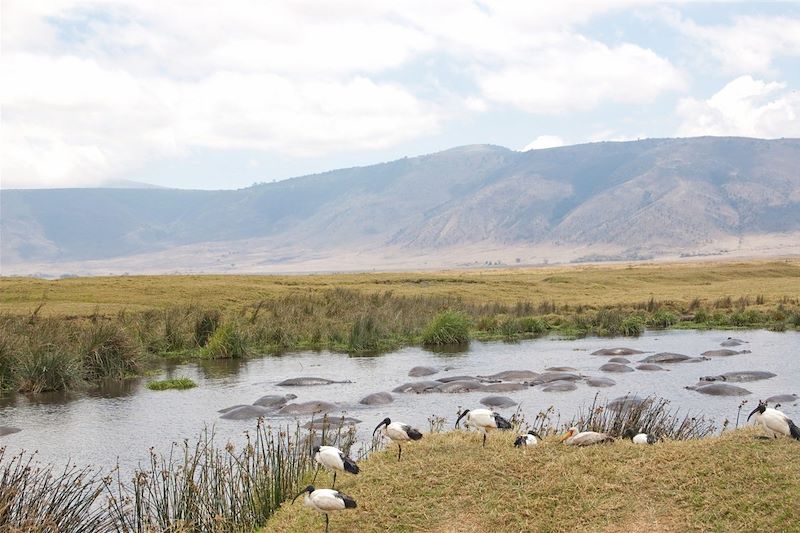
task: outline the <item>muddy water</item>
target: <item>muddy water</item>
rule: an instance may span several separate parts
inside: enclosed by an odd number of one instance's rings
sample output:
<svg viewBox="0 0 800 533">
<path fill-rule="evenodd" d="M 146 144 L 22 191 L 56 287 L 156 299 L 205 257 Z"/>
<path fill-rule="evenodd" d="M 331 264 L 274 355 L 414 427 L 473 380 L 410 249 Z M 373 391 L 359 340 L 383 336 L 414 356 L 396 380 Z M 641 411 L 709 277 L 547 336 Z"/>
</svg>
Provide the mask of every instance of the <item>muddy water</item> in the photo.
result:
<svg viewBox="0 0 800 533">
<path fill-rule="evenodd" d="M 405 421 L 425 430 L 429 415 L 445 416 L 450 427 L 459 407 L 477 408 L 482 397 L 498 393 L 513 398 L 530 420 L 539 411 L 553 405 L 563 418 L 570 418 L 581 404 L 590 403 L 597 392 L 608 400 L 630 393 L 644 396 L 654 394 L 670 399 L 672 407 L 711 418 L 720 424 L 726 417 L 734 421 L 740 400 L 748 399 L 745 416 L 758 400 L 775 394 L 800 393 L 800 332 L 775 333 L 763 331 L 723 332 L 672 331 L 650 332 L 636 339 L 587 338 L 578 340 L 542 339 L 517 343 L 473 343 L 467 352 L 440 354 L 413 347 L 377 357 L 351 357 L 342 354 L 307 352 L 235 362 L 208 362 L 167 367 L 155 379 L 184 376 L 194 379 L 199 387 L 184 391 L 149 391 L 146 378 L 109 385 L 92 392 L 33 396 L 15 395 L 0 398 L 0 425 L 22 428 L 20 432 L 0 437 L 0 444 L 12 451 L 37 449 L 42 460 L 61 464 L 69 458 L 81 464 L 112 466 L 118 461 L 126 470 L 147 459 L 149 448 L 167 452 L 171 443 L 195 438 L 204 427 L 213 427 L 218 439 L 240 442 L 243 431 L 256 425 L 254 420 L 222 420 L 216 410 L 236 404 L 249 404 L 265 394 L 297 394 L 296 402 L 323 400 L 336 403 L 346 415 L 363 420 L 359 427 L 365 437 L 384 416 Z M 508 393 L 477 392 L 453 394 L 395 394 L 393 404 L 371 407 L 358 404 L 359 399 L 372 392 L 389 391 L 402 383 L 454 375 L 485 375 L 515 368 L 541 372 L 552 366 L 574 367 L 583 376 L 609 377 L 618 383 L 610 388 L 593 388 L 581 380 L 576 391 L 544 393 L 539 386 Z M 753 352 L 696 363 L 663 364 L 670 371 L 609 373 L 598 370 L 610 357 L 590 355 L 597 349 L 624 346 L 649 353 L 627 356 L 633 366 L 651 352 L 675 352 L 693 356 L 716 348 L 731 335 L 748 342 L 734 350 L 747 349 Z M 684 388 L 703 376 L 743 370 L 763 370 L 778 374 L 772 379 L 738 384 L 753 393 L 743 397 L 706 396 Z M 278 387 L 280 380 L 301 376 L 314 376 L 349 382 L 307 387 Z M 419 364 L 441 370 L 433 376 L 409 378 L 408 371 Z M 790 417 L 800 421 L 800 402 L 781 406 Z M 267 418 L 272 425 L 288 424 L 292 418 L 273 415 Z M 499 410 L 510 416 L 515 407 Z"/>
</svg>

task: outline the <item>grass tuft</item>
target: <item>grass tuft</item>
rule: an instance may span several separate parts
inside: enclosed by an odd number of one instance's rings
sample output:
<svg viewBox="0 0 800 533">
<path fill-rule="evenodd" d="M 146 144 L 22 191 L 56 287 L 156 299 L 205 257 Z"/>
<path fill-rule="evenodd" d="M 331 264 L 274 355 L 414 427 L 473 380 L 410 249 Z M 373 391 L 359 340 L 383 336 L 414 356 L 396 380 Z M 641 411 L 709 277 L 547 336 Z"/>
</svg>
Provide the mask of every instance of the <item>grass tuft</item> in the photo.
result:
<svg viewBox="0 0 800 533">
<path fill-rule="evenodd" d="M 436 346 L 462 344 L 468 343 L 470 338 L 469 333 L 469 319 L 462 313 L 450 310 L 446 310 L 438 314 L 422 333 L 422 344 L 430 346 Z"/>
<path fill-rule="evenodd" d="M 236 322 L 226 322 L 219 326 L 214 333 L 208 340 L 205 349 L 206 356 L 214 358 L 244 358 L 247 354 L 245 340 Z"/>
<path fill-rule="evenodd" d="M 193 388 L 197 386 L 195 382 L 189 378 L 183 377 L 170 379 L 167 380 L 153 381 L 147 384 L 149 389 L 158 391 L 171 389 L 182 390 Z"/>
</svg>

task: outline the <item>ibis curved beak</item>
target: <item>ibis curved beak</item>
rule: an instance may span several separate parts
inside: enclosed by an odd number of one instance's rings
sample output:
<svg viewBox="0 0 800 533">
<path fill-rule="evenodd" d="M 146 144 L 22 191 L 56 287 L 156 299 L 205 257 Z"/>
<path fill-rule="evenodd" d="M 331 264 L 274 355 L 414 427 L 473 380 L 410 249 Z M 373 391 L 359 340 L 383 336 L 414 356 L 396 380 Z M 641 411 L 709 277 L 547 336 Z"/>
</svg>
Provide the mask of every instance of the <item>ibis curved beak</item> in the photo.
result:
<svg viewBox="0 0 800 533">
<path fill-rule="evenodd" d="M 460 415 L 456 421 L 454 428 L 458 428 L 460 420 L 469 413 L 469 409 L 467 409 Z"/>
<path fill-rule="evenodd" d="M 758 411 L 760 406 L 758 407 L 756 407 L 748 416 L 747 421 L 749 421 L 753 414 L 754 414 Z"/>
<path fill-rule="evenodd" d="M 305 488 L 304 490 L 297 494 L 292 500 L 292 505 L 298 497 L 306 492 Z"/>
<path fill-rule="evenodd" d="M 377 425 L 373 432 L 373 437 L 379 428 L 380 429 L 384 424 L 383 420 L 382 422 Z"/>
</svg>

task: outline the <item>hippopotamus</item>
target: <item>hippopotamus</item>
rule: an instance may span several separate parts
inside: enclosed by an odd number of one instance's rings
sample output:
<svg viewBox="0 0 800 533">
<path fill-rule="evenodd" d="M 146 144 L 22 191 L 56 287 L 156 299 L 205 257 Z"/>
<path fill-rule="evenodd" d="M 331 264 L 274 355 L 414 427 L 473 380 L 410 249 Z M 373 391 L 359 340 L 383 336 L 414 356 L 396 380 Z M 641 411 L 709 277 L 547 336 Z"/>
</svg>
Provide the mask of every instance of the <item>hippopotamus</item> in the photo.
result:
<svg viewBox="0 0 800 533">
<path fill-rule="evenodd" d="M 638 370 L 649 371 L 666 371 L 669 369 L 666 369 L 658 365 L 654 364 L 647 363 L 643 363 L 636 366 L 637 371 Z"/>
<path fill-rule="evenodd" d="M 682 354 L 667 352 L 662 352 L 644 358 L 639 361 L 642 363 L 659 363 L 663 364 L 667 363 L 698 362 L 704 360 L 710 360 L 707 358 L 697 358 Z"/>
<path fill-rule="evenodd" d="M 606 372 L 625 373 L 634 371 L 634 369 L 626 365 L 618 363 L 606 363 L 600 367 L 600 370 Z"/>
<path fill-rule="evenodd" d="M 393 389 L 392 392 L 401 393 L 418 393 L 434 392 L 442 383 L 438 381 L 421 381 L 417 382 L 413 382 L 405 383 Z"/>
<path fill-rule="evenodd" d="M 487 376 L 478 376 L 479 378 L 492 381 L 496 380 L 505 381 L 524 381 L 536 379 L 539 374 L 528 370 L 510 370 L 508 371 L 499 372 L 495 374 Z"/>
<path fill-rule="evenodd" d="M 296 394 L 287 394 L 285 395 L 266 395 L 256 400 L 253 404 L 259 406 L 267 408 L 277 409 L 284 405 L 289 401 L 297 398 Z"/>
<path fill-rule="evenodd" d="M 505 408 L 512 407 L 518 404 L 512 399 L 508 397 L 504 396 L 488 396 L 481 399 L 480 402 L 483 405 L 493 408 Z"/>
<path fill-rule="evenodd" d="M 578 381 L 582 379 L 579 375 L 573 373 L 565 372 L 547 372 L 540 374 L 537 378 L 532 381 L 533 384 L 539 384 L 546 383 L 554 381 L 560 381 L 564 380 L 571 381 Z"/>
<path fill-rule="evenodd" d="M 748 353 L 752 353 L 748 350 L 737 351 L 728 349 L 720 349 L 716 350 L 710 350 L 702 353 L 701 356 L 712 357 L 716 357 L 721 356 L 725 357 L 734 355 Z"/>
<path fill-rule="evenodd" d="M 279 386 L 307 386 L 326 385 L 336 383 L 351 383 L 351 381 L 337 381 L 316 377 L 301 377 L 297 378 L 287 379 L 277 384 Z"/>
<path fill-rule="evenodd" d="M 797 394 L 782 394 L 780 395 L 775 395 L 770 397 L 765 400 L 767 404 L 768 403 L 776 404 L 777 403 L 791 403 L 797 401 L 799 397 Z"/>
<path fill-rule="evenodd" d="M 607 403 L 607 408 L 614 411 L 622 411 L 653 402 L 651 398 L 643 398 L 636 396 L 631 396 L 627 395 L 625 396 L 619 397 L 612 400 Z"/>
<path fill-rule="evenodd" d="M 577 371 L 577 369 L 572 367 L 562 366 L 558 367 L 549 367 L 545 369 L 546 371 L 553 372 L 573 372 Z"/>
<path fill-rule="evenodd" d="M 616 385 L 615 381 L 609 378 L 601 377 L 591 377 L 586 380 L 588 385 L 595 387 L 610 387 Z"/>
<path fill-rule="evenodd" d="M 411 377 L 420 377 L 435 374 L 439 372 L 437 369 L 431 367 L 421 366 L 415 366 L 409 371 L 408 376 Z"/>
<path fill-rule="evenodd" d="M 361 422 L 359 419 L 350 417 L 337 417 L 327 417 L 310 421 L 303 425 L 302 427 L 306 429 L 322 430 L 327 429 L 337 429 L 346 426 L 355 425 Z"/>
<path fill-rule="evenodd" d="M 235 406 L 229 410 L 225 410 L 224 414 L 219 418 L 233 420 L 242 420 L 260 417 L 270 412 L 270 410 L 261 406 L 251 405 L 245 405 L 241 406 Z"/>
<path fill-rule="evenodd" d="M 446 383 L 441 383 L 435 388 L 436 392 L 449 393 L 456 393 L 478 391 L 485 390 L 485 385 L 477 381 L 469 380 L 465 380 L 463 381 L 453 381 Z"/>
<path fill-rule="evenodd" d="M 366 396 L 359 401 L 360 404 L 367 405 L 385 405 L 393 402 L 394 400 L 393 396 L 388 392 L 376 392 L 378 393 L 373 393 Z"/>
<path fill-rule="evenodd" d="M 21 429 L 19 428 L 7 426 L 0 426 L 0 437 L 11 434 L 16 433 L 21 431 Z"/>
<path fill-rule="evenodd" d="M 278 410 L 278 414 L 287 415 L 326 413 L 337 410 L 338 408 L 335 404 L 324 401 L 307 401 L 309 402 L 295 403 L 290 403 L 285 405 Z"/>
<path fill-rule="evenodd" d="M 618 347 L 619 348 L 601 349 L 591 353 L 593 355 L 608 356 L 619 356 L 634 355 L 644 353 L 644 352 L 630 348 Z"/>
<path fill-rule="evenodd" d="M 572 391 L 577 389 L 577 385 L 573 381 L 565 380 L 557 380 L 546 383 L 541 389 L 542 392 L 561 392 Z"/>
<path fill-rule="evenodd" d="M 725 383 L 709 382 L 701 382 L 684 388 L 704 394 L 719 396 L 742 396 L 752 394 L 749 390 L 736 386 Z"/>
<path fill-rule="evenodd" d="M 733 347 L 738 346 L 746 342 L 742 340 L 730 337 L 726 340 L 719 344 L 724 347 Z"/>
<path fill-rule="evenodd" d="M 436 381 L 446 383 L 453 381 L 470 381 L 468 380 L 477 381 L 481 381 L 480 379 L 474 376 L 444 376 L 446 377 L 437 378 Z"/>
<path fill-rule="evenodd" d="M 237 404 L 232 406 L 221 409 L 220 409 L 216 412 L 223 414 L 233 410 L 236 409 L 243 407 L 249 407 L 249 405 L 247 404 Z"/>
<path fill-rule="evenodd" d="M 706 381 L 710 382 L 717 381 L 740 382 L 747 382 L 767 379 L 777 376 L 774 373 L 762 371 L 738 371 L 734 372 L 729 372 L 718 375 L 708 376 L 704 376 L 700 378 L 700 381 Z"/>
<path fill-rule="evenodd" d="M 629 364 L 631 361 L 629 359 L 622 357 L 614 357 L 608 360 L 608 361 L 612 363 Z"/>
<path fill-rule="evenodd" d="M 484 385 L 483 390 L 489 392 L 509 392 L 516 391 L 524 389 L 528 387 L 525 383 L 511 382 L 506 382 L 504 383 L 492 383 Z"/>
</svg>

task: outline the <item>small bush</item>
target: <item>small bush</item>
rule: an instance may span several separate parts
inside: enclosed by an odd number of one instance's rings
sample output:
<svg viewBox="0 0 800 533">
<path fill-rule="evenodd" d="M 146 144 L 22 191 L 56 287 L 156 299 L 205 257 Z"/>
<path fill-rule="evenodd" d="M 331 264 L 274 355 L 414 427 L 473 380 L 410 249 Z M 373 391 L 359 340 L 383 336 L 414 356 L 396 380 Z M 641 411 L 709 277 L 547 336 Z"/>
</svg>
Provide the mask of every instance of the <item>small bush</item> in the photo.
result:
<svg viewBox="0 0 800 533">
<path fill-rule="evenodd" d="M 148 383 L 148 389 L 157 391 L 173 389 L 182 390 L 193 388 L 198 385 L 190 378 L 182 377 L 178 378 L 165 380 L 155 381 Z"/>
<path fill-rule="evenodd" d="M 246 348 L 243 336 L 239 330 L 237 324 L 233 322 L 226 322 L 218 327 L 207 343 L 204 352 L 206 356 L 217 358 L 241 358 L 246 356 Z"/>
<path fill-rule="evenodd" d="M 453 344 L 464 344 L 469 342 L 469 319 L 463 314 L 455 311 L 447 310 L 437 315 L 425 329 L 422 334 L 422 344 L 431 346 Z"/>
</svg>

